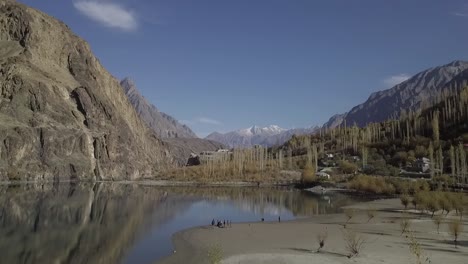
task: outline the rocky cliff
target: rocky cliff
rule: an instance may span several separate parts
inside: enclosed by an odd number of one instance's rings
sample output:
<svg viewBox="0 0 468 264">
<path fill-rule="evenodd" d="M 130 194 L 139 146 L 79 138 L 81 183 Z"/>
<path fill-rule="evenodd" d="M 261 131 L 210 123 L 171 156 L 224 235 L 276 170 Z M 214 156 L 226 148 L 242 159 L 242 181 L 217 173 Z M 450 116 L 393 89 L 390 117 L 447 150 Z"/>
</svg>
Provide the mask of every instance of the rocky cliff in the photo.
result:
<svg viewBox="0 0 468 264">
<path fill-rule="evenodd" d="M 36 180 L 113 179 L 134 179 L 157 174 L 160 169 L 171 161 L 165 144 L 154 135 L 139 118 L 120 86 L 120 83 L 107 72 L 93 55 L 89 46 L 85 41 L 73 34 L 65 24 L 43 13 L 11 0 L 0 0 L 0 180 L 15 179 Z"/>
</svg>

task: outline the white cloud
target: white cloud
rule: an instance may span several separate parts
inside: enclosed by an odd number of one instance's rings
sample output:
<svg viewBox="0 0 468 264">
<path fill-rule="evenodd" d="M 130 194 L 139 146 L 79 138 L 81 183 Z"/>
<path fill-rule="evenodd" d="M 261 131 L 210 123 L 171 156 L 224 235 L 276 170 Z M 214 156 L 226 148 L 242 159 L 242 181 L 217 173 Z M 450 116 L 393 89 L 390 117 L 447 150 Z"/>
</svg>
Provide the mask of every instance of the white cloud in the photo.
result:
<svg viewBox="0 0 468 264">
<path fill-rule="evenodd" d="M 208 124 L 217 125 L 221 125 L 221 122 L 214 119 L 208 118 L 206 117 L 202 117 L 197 120 L 201 123 Z"/>
<path fill-rule="evenodd" d="M 465 13 L 457 12 L 453 14 L 456 16 L 463 17 L 468 17 L 468 13 Z"/>
<path fill-rule="evenodd" d="M 123 7 L 118 4 L 114 3 L 104 2 L 99 2 L 95 0 L 80 0 L 73 3 L 74 7 L 81 13 L 91 19 L 108 27 L 117 28 L 122 30 L 129 31 L 135 30 L 138 26 L 137 20 L 135 14 L 131 11 L 127 10 Z"/>
<path fill-rule="evenodd" d="M 411 77 L 410 75 L 406 74 L 402 73 L 404 74 L 400 74 L 392 76 L 391 76 L 383 80 L 383 84 L 384 83 L 386 87 L 392 87 L 403 82 L 407 80 Z"/>
<path fill-rule="evenodd" d="M 201 117 L 190 120 L 181 120 L 180 122 L 184 124 L 190 125 L 199 124 L 217 125 L 222 125 L 222 122 L 219 121 L 211 118 L 205 117 Z"/>
</svg>

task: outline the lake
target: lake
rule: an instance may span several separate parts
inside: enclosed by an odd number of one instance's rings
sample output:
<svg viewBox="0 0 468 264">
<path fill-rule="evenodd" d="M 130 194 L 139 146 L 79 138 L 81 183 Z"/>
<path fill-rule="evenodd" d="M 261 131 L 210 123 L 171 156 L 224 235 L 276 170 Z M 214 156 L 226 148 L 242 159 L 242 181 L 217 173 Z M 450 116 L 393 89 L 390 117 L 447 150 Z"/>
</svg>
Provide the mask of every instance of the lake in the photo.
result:
<svg viewBox="0 0 468 264">
<path fill-rule="evenodd" d="M 263 218 L 267 221 L 278 221 L 279 216 L 284 221 L 321 214 L 342 212 L 339 207 L 356 202 L 354 198 L 339 193 L 322 196 L 308 192 L 287 188 L 225 187 L 166 187 L 113 183 L 68 183 L 66 184 L 44 184 L 0 185 L 0 249 L 1 263 L 140 263 L 153 263 L 173 252 L 171 238 L 174 233 L 187 228 L 210 224 L 212 220 L 229 220 L 233 222 L 256 222 Z"/>
</svg>

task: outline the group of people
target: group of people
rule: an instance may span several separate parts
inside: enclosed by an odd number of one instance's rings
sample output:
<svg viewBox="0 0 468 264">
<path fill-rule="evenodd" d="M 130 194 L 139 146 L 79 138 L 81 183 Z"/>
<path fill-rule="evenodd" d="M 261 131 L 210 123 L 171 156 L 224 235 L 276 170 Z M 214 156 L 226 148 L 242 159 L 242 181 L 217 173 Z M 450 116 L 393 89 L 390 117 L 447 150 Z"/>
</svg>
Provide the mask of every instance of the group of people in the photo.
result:
<svg viewBox="0 0 468 264">
<path fill-rule="evenodd" d="M 222 220 L 224 221 L 218 220 L 213 219 L 211 223 L 211 226 L 217 226 L 218 228 L 231 227 L 232 225 L 232 221 L 228 220 Z M 281 218 L 282 217 L 278 216 L 278 222 L 281 222 Z M 261 218 L 261 222 L 263 222 L 266 220 L 263 218 Z"/>
<path fill-rule="evenodd" d="M 224 221 L 218 220 L 216 222 L 214 218 L 211 223 L 212 226 L 217 226 L 218 228 L 231 227 L 232 225 L 232 221 L 228 220 L 222 220 Z"/>
</svg>

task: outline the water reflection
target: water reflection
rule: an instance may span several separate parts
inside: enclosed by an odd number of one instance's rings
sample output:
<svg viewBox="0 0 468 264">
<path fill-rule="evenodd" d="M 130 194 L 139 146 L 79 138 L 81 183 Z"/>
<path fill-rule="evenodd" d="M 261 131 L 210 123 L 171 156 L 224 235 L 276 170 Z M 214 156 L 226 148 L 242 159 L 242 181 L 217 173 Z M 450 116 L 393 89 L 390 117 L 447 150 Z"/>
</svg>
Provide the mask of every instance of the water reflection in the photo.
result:
<svg viewBox="0 0 468 264">
<path fill-rule="evenodd" d="M 267 220 L 276 220 L 279 215 L 285 220 L 293 219 L 297 217 L 339 212 L 339 207 L 353 201 L 344 195 L 318 196 L 297 190 L 273 188 L 223 188 L 177 187 L 155 187 L 130 184 L 80 183 L 53 185 L 30 185 L 0 186 L 0 251 L 2 263 L 148 263 L 172 253 L 171 237 L 174 232 L 193 226 L 209 224 L 212 219 L 228 219 L 236 222 L 245 221 L 257 221 L 263 217 Z"/>
</svg>

